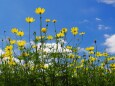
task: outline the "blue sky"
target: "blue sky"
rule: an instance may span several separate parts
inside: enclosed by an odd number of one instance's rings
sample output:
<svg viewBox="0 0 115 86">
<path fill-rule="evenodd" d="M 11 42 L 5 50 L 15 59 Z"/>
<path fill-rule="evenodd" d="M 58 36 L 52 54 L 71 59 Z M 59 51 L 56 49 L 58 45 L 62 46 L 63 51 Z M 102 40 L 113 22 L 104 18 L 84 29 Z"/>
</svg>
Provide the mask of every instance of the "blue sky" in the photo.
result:
<svg viewBox="0 0 115 86">
<path fill-rule="evenodd" d="M 25 21 L 25 18 L 29 16 L 33 17 L 37 20 L 31 26 L 31 32 L 37 31 L 38 34 L 39 32 L 39 15 L 35 14 L 35 12 L 34 12 L 37 7 L 42 7 L 46 9 L 45 15 L 44 13 L 43 16 L 43 21 L 45 21 L 46 18 L 55 19 L 57 20 L 57 30 L 61 31 L 61 28 L 66 27 L 67 27 L 70 32 L 71 27 L 75 26 L 79 27 L 79 30 L 80 32 L 85 31 L 86 33 L 82 45 L 81 43 L 81 47 L 85 47 L 88 46 L 93 45 L 93 42 L 96 38 L 98 45 L 98 46 L 100 49 L 104 49 L 106 47 L 111 47 L 109 46 L 105 46 L 103 45 L 110 37 L 114 35 L 115 31 L 114 29 L 115 27 L 115 0 L 0 0 L 0 35 L 1 33 L 0 38 L 4 38 L 3 32 L 5 31 L 3 30 L 7 31 L 6 35 L 9 36 L 13 36 L 10 32 L 11 28 L 16 27 L 25 32 L 25 38 L 28 38 L 28 25 Z M 49 23 L 49 30 L 51 30 L 47 33 L 51 34 L 54 30 L 52 22 L 50 25 Z M 68 37 L 72 37 L 71 33 L 68 33 Z M 43 27 L 45 27 L 45 23 L 43 25 Z M 109 38 L 107 37 L 108 35 L 109 37 Z M 32 37 L 32 32 L 31 35 Z"/>
</svg>

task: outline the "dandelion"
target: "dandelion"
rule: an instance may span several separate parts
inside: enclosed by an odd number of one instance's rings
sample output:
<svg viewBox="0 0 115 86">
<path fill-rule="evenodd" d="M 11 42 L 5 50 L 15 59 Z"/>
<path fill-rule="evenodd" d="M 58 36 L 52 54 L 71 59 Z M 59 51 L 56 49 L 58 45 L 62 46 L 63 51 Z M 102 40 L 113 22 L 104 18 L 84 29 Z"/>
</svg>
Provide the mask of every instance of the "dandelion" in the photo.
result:
<svg viewBox="0 0 115 86">
<path fill-rule="evenodd" d="M 35 9 L 35 11 L 36 14 L 42 14 L 46 11 L 45 10 L 44 8 L 39 8 L 41 7 Z"/>
<path fill-rule="evenodd" d="M 73 27 L 72 26 L 71 31 L 74 36 L 78 34 L 78 27 Z"/>
<path fill-rule="evenodd" d="M 31 23 L 35 21 L 36 20 L 32 17 L 28 17 L 25 19 L 27 23 Z"/>
</svg>

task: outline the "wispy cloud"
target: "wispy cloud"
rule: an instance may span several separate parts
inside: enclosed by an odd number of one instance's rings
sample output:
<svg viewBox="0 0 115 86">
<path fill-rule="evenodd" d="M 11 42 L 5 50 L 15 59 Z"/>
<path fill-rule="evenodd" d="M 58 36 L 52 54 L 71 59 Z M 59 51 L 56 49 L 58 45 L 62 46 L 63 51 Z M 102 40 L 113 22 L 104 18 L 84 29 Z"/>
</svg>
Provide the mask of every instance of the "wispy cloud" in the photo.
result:
<svg viewBox="0 0 115 86">
<path fill-rule="evenodd" d="M 97 1 L 102 3 L 115 5 L 115 0 L 97 0 Z"/>
<path fill-rule="evenodd" d="M 107 52 L 112 53 L 110 54 L 115 54 L 115 34 L 111 35 L 105 34 L 104 36 L 106 39 L 104 43 L 104 44 L 107 48 L 106 47 Z"/>
<path fill-rule="evenodd" d="M 103 19 L 97 18 L 94 19 L 97 21 L 101 21 Z"/>
<path fill-rule="evenodd" d="M 79 22 L 80 24 L 83 23 L 88 23 L 90 21 L 86 19 L 85 19 Z"/>
<path fill-rule="evenodd" d="M 98 25 L 98 30 L 106 30 L 111 29 L 111 27 L 103 25 L 99 24 L 101 25 Z"/>
</svg>

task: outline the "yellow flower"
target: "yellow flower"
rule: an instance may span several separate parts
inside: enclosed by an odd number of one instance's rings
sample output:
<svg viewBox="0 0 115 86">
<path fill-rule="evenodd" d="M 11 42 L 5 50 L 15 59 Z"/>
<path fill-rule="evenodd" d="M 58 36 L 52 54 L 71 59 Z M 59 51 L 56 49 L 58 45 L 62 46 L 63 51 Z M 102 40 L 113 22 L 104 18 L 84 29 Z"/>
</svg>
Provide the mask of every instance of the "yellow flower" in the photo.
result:
<svg viewBox="0 0 115 86">
<path fill-rule="evenodd" d="M 4 57 L 11 57 L 13 53 L 12 51 L 7 51 L 4 53 Z"/>
<path fill-rule="evenodd" d="M 32 48 L 37 48 L 37 45 L 33 45 Z"/>
<path fill-rule="evenodd" d="M 82 58 L 81 63 L 84 63 L 86 61 L 83 59 Z"/>
<path fill-rule="evenodd" d="M 115 68 L 115 63 L 111 63 L 113 64 L 110 64 L 110 67 Z"/>
<path fill-rule="evenodd" d="M 72 48 L 72 46 L 66 46 L 67 49 L 71 50 Z"/>
<path fill-rule="evenodd" d="M 72 26 L 71 31 L 73 35 L 77 35 L 78 33 L 78 27 L 73 27 Z"/>
<path fill-rule="evenodd" d="M 94 54 L 94 51 L 89 51 L 89 54 Z"/>
<path fill-rule="evenodd" d="M 23 52 L 22 55 L 24 57 L 26 57 L 30 55 L 26 52 Z"/>
<path fill-rule="evenodd" d="M 61 32 L 57 34 L 56 37 L 60 38 L 65 36 L 64 33 Z"/>
<path fill-rule="evenodd" d="M 44 21 L 49 22 L 50 22 L 50 19 L 47 19 Z"/>
<path fill-rule="evenodd" d="M 54 20 L 51 21 L 54 23 L 58 22 L 54 19 Z"/>
<path fill-rule="evenodd" d="M 43 8 L 38 7 L 40 8 L 36 8 L 35 13 L 38 14 L 43 14 L 45 11 L 45 9 Z"/>
<path fill-rule="evenodd" d="M 47 31 L 47 29 L 45 28 L 43 28 L 42 27 L 41 32 L 46 33 Z"/>
<path fill-rule="evenodd" d="M 103 55 L 101 56 L 109 56 L 109 54 L 105 52 L 101 54 Z"/>
<path fill-rule="evenodd" d="M 87 47 L 86 50 L 89 51 L 93 51 L 94 50 L 94 46 L 90 46 L 92 47 Z"/>
<path fill-rule="evenodd" d="M 107 58 L 108 61 L 113 60 L 115 60 L 115 57 L 114 57 Z"/>
<path fill-rule="evenodd" d="M 68 32 L 67 31 L 67 28 L 62 28 L 61 32 L 64 33 Z"/>
<path fill-rule="evenodd" d="M 41 38 L 40 36 L 36 36 L 36 40 L 38 41 L 42 39 Z"/>
<path fill-rule="evenodd" d="M 81 32 L 80 35 L 84 35 L 85 33 L 86 32 Z"/>
<path fill-rule="evenodd" d="M 103 56 L 102 55 L 102 53 L 98 52 L 96 52 L 96 56 L 99 57 Z"/>
<path fill-rule="evenodd" d="M 4 57 L 10 57 L 8 56 L 12 57 L 11 56 L 13 53 L 12 54 L 13 46 L 11 45 L 7 46 L 6 46 L 5 50 Z"/>
<path fill-rule="evenodd" d="M 10 40 L 10 44 L 12 44 L 12 45 L 16 43 L 16 40 Z"/>
<path fill-rule="evenodd" d="M 17 34 L 19 36 L 24 36 L 24 32 L 22 31 L 18 31 Z"/>
<path fill-rule="evenodd" d="M 8 45 L 10 46 L 6 46 L 5 51 L 7 52 L 8 51 L 12 51 L 13 47 L 12 45 Z"/>
<path fill-rule="evenodd" d="M 16 65 L 16 62 L 12 60 L 7 63 L 10 65 Z"/>
<path fill-rule="evenodd" d="M 46 69 L 50 66 L 48 64 L 44 64 L 44 67 L 42 68 Z"/>
<path fill-rule="evenodd" d="M 17 33 L 18 31 L 18 29 L 16 28 L 12 28 L 11 31 L 13 33 Z"/>
<path fill-rule="evenodd" d="M 27 23 L 31 23 L 35 21 L 35 19 L 31 17 L 28 17 L 25 19 Z"/>
<path fill-rule="evenodd" d="M 26 41 L 24 40 L 19 40 L 21 41 L 17 41 L 17 45 L 20 47 L 24 47 L 26 43 Z"/>
<path fill-rule="evenodd" d="M 74 54 L 71 54 L 67 57 L 72 58 L 76 57 L 75 56 Z"/>
<path fill-rule="evenodd" d="M 50 35 L 48 36 L 47 37 L 48 40 L 52 40 L 53 38 L 54 37 Z"/>
<path fill-rule="evenodd" d="M 91 62 L 93 62 L 97 60 L 98 59 L 91 56 L 89 58 L 90 63 Z"/>
</svg>

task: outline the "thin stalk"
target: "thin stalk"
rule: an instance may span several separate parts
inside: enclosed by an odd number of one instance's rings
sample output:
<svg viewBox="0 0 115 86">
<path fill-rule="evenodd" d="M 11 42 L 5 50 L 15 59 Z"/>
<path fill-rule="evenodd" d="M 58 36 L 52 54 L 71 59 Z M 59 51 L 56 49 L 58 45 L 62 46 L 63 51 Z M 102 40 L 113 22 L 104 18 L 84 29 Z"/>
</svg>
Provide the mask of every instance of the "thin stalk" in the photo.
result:
<svg viewBox="0 0 115 86">
<path fill-rule="evenodd" d="M 30 42 L 30 22 L 29 24 L 29 44 Z"/>
</svg>

